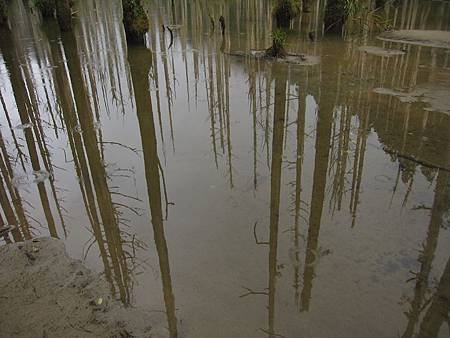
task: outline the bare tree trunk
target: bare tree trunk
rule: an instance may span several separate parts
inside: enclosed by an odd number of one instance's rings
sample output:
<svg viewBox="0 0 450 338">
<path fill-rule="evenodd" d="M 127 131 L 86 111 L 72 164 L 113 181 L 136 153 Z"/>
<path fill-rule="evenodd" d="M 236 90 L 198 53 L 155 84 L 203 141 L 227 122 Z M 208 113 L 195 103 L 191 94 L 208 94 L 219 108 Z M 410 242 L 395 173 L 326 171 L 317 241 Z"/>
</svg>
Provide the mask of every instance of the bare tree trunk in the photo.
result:
<svg viewBox="0 0 450 338">
<path fill-rule="evenodd" d="M 139 124 L 144 160 L 144 164 L 151 218 L 156 249 L 158 254 L 166 313 L 170 338 L 176 338 L 178 335 L 175 300 L 173 292 L 169 258 L 169 253 L 164 230 L 163 216 L 161 200 L 161 189 L 159 169 L 159 159 L 158 155 L 156 134 L 153 116 L 153 110 L 149 87 L 148 76 L 152 63 L 150 51 L 142 47 L 128 48 L 130 69 L 135 95 L 137 115 Z"/>
</svg>

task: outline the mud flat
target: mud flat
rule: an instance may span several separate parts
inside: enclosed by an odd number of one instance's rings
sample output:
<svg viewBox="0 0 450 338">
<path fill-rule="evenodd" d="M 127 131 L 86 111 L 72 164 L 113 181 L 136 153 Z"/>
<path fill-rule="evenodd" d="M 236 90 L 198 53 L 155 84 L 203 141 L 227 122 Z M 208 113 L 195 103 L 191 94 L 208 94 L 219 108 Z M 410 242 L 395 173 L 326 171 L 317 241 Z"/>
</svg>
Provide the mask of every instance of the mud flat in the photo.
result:
<svg viewBox="0 0 450 338">
<path fill-rule="evenodd" d="M 0 246 L 0 337 L 152 337 L 148 314 L 133 308 L 126 308 L 118 301 L 111 298 L 108 285 L 104 278 L 88 269 L 78 261 L 71 258 L 67 255 L 64 245 L 60 240 L 48 238 L 42 238 L 31 241 Z"/>
<path fill-rule="evenodd" d="M 357 49 L 360 51 L 369 54 L 377 56 L 387 57 L 400 55 L 404 55 L 406 53 L 400 50 L 390 49 L 374 46 L 362 46 Z"/>
<path fill-rule="evenodd" d="M 264 60 L 290 64 L 305 66 L 312 66 L 320 64 L 320 57 L 318 56 L 299 54 L 288 54 L 282 58 L 278 58 L 270 57 L 266 55 L 266 50 L 251 50 L 249 53 L 241 51 L 237 51 L 226 53 L 232 56 L 247 57 L 251 57 Z"/>
<path fill-rule="evenodd" d="M 397 30 L 381 33 L 377 38 L 381 40 L 408 44 L 431 47 L 442 48 L 450 48 L 450 31 L 428 30 Z"/>
</svg>

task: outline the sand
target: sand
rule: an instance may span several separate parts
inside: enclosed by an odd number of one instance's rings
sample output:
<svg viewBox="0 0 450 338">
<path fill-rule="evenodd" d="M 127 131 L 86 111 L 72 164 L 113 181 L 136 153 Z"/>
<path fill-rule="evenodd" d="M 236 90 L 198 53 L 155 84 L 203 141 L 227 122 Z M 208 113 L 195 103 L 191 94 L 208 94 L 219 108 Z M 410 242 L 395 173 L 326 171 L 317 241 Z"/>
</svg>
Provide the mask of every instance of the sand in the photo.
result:
<svg viewBox="0 0 450 338">
<path fill-rule="evenodd" d="M 404 55 L 406 53 L 400 50 L 390 49 L 374 46 L 362 46 L 357 49 L 360 51 L 369 54 L 377 56 L 388 57 L 400 55 Z"/>
<path fill-rule="evenodd" d="M 151 337 L 148 314 L 131 307 L 125 308 L 120 302 L 111 298 L 108 286 L 103 277 L 91 271 L 82 264 L 68 256 L 63 243 L 59 240 L 48 238 L 41 238 L 36 240 L 0 246 L 0 337 L 141 337 Z"/>
<path fill-rule="evenodd" d="M 428 30 L 396 30 L 382 33 L 378 37 L 380 40 L 396 42 L 430 47 L 443 48 L 450 49 L 450 31 Z"/>
</svg>

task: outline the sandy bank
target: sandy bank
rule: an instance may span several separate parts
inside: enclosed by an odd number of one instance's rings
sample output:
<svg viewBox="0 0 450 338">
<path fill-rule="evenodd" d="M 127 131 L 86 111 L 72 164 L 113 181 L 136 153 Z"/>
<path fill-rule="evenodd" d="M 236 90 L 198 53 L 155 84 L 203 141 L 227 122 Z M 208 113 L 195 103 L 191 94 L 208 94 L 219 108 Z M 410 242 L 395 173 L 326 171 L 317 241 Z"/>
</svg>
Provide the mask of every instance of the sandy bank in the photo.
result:
<svg viewBox="0 0 450 338">
<path fill-rule="evenodd" d="M 121 303 L 111 298 L 109 289 L 106 282 L 102 277 L 86 268 L 78 261 L 72 259 L 66 254 L 63 242 L 48 237 L 22 243 L 5 245 L 0 248 L 0 337 L 150 337 L 149 315 L 132 308 L 124 308 Z"/>
</svg>

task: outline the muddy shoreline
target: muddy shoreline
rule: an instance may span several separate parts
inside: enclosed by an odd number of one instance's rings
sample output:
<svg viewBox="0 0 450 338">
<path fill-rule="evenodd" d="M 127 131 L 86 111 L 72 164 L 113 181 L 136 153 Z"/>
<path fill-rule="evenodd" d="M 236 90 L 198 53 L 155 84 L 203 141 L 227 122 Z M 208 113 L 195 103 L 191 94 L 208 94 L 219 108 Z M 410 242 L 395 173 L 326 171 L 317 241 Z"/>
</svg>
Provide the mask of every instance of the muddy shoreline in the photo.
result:
<svg viewBox="0 0 450 338">
<path fill-rule="evenodd" d="M 0 309 L 0 336 L 5 337 L 153 337 L 149 323 L 149 314 L 131 307 L 125 308 L 121 303 L 110 296 L 111 292 L 104 278 L 88 269 L 80 262 L 69 257 L 61 240 L 49 238 L 42 238 L 29 241 L 5 245 L 0 247 Z"/>
</svg>

